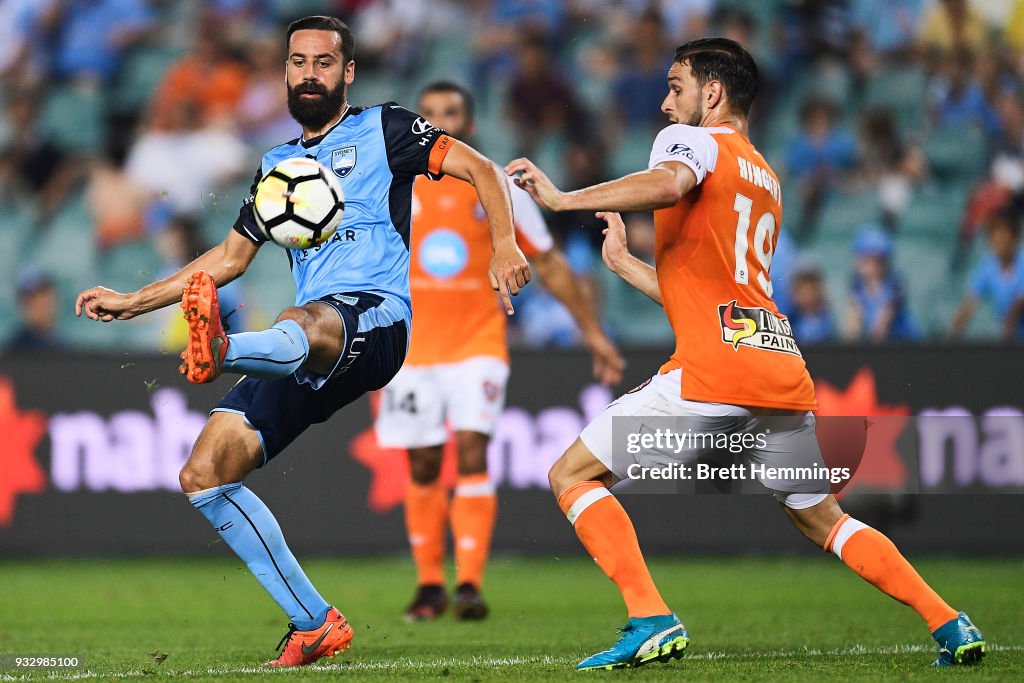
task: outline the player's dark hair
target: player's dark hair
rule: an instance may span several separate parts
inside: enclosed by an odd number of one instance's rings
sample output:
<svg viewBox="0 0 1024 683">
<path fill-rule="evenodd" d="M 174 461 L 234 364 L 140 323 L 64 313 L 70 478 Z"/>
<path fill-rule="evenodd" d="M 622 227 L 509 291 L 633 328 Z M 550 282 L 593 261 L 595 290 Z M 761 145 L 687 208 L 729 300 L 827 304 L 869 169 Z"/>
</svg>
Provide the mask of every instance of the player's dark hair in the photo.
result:
<svg viewBox="0 0 1024 683">
<path fill-rule="evenodd" d="M 689 66 L 700 87 L 712 80 L 717 80 L 722 83 L 735 112 L 748 117 L 751 105 L 758 91 L 758 70 L 754 59 L 739 43 L 727 38 L 716 37 L 699 39 L 685 43 L 677 48 L 674 61 Z"/>
<path fill-rule="evenodd" d="M 466 117 L 466 123 L 469 124 L 475 120 L 475 101 L 473 96 L 469 90 L 464 86 L 453 81 L 445 80 L 438 80 L 428 84 L 422 88 L 417 99 L 421 98 L 425 95 L 435 93 L 456 93 L 461 96 Z"/>
<path fill-rule="evenodd" d="M 290 43 L 290 39 L 293 33 L 300 30 L 320 30 L 336 32 L 339 36 L 341 41 L 341 50 L 345 64 L 354 59 L 354 36 L 350 28 L 342 21 L 334 17 L 319 15 L 305 17 L 292 22 L 288 27 L 286 37 L 286 50 Z"/>
</svg>

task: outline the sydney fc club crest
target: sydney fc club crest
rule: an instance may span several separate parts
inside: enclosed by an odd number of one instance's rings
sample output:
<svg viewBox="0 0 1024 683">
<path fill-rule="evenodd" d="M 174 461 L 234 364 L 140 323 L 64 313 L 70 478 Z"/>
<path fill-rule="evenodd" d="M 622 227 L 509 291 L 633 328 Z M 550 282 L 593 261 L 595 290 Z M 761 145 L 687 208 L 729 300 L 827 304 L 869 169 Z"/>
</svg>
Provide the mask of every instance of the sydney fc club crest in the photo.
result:
<svg viewBox="0 0 1024 683">
<path fill-rule="evenodd" d="M 331 167 L 335 174 L 340 178 L 344 178 L 348 176 L 356 164 L 357 158 L 356 146 L 346 146 L 341 148 L 333 150 L 331 160 Z"/>
</svg>

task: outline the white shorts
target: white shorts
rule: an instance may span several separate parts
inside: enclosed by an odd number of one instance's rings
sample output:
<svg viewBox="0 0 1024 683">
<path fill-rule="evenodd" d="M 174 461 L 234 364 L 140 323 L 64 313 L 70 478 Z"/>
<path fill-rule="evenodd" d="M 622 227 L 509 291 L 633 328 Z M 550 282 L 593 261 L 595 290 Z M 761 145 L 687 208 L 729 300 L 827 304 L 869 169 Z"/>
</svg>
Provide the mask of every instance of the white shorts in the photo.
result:
<svg viewBox="0 0 1024 683">
<path fill-rule="evenodd" d="M 454 431 L 471 431 L 491 435 L 504 408 L 509 366 L 504 360 L 489 356 L 476 356 L 456 363 L 418 366 L 404 366 L 384 389 L 375 426 L 378 442 L 382 447 L 415 448 L 443 445 L 448 439 L 446 424 Z"/>
<path fill-rule="evenodd" d="M 618 430 L 644 430 L 643 418 L 673 418 L 673 431 L 709 434 L 760 434 L 758 445 L 743 449 L 742 456 L 746 463 L 781 468 L 825 466 L 815 435 L 815 419 L 812 413 L 776 416 L 760 416 L 745 407 L 728 404 L 687 401 L 680 396 L 681 369 L 654 376 L 644 384 L 614 401 L 581 432 L 580 438 L 594 456 L 619 479 L 627 479 L 630 465 L 639 464 L 644 467 L 658 467 L 674 463 L 690 463 L 709 453 L 710 449 L 695 445 L 656 452 L 649 449 L 635 455 L 616 445 L 616 436 L 621 441 L 624 434 L 613 434 L 614 418 L 633 418 L 618 421 Z M 830 493 L 828 482 L 779 478 L 760 479 L 760 483 L 773 492 L 777 499 L 794 509 L 809 508 L 823 501 Z"/>
</svg>

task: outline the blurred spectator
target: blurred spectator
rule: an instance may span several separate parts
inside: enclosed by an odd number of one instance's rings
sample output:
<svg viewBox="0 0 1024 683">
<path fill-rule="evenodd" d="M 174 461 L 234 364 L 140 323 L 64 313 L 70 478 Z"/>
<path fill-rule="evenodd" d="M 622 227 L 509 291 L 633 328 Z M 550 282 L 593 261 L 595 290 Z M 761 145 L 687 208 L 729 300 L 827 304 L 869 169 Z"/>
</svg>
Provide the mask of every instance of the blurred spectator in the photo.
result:
<svg viewBox="0 0 1024 683">
<path fill-rule="evenodd" d="M 37 221 L 43 226 L 55 214 L 76 183 L 82 171 L 81 160 L 77 158 L 41 127 L 39 113 L 40 91 L 23 88 L 10 91 L 6 111 L 11 137 L 4 142 L 0 159 L 0 196 L 28 196 L 35 200 L 38 210 Z"/>
<path fill-rule="evenodd" d="M 640 0 L 635 0 L 631 3 L 636 7 L 652 8 L 657 10 L 663 18 L 667 35 L 674 46 L 706 35 L 710 20 L 715 4 L 715 0 L 656 0 L 652 2 L 644 2 Z"/>
<path fill-rule="evenodd" d="M 797 266 L 789 277 L 793 307 L 785 312 L 791 324 L 794 335 L 799 345 L 807 345 L 831 341 L 835 340 L 837 333 L 834 317 L 828 302 L 820 267 L 816 264 L 808 262 Z"/>
<path fill-rule="evenodd" d="M 780 71 L 791 76 L 814 64 L 822 57 L 837 60 L 845 60 L 847 45 L 851 30 L 850 17 L 845 0 L 786 0 L 779 14 L 779 47 L 782 57 Z"/>
<path fill-rule="evenodd" d="M 174 107 L 161 115 L 167 116 L 168 129 L 150 129 L 139 136 L 129 153 L 125 171 L 131 180 L 169 202 L 171 213 L 199 214 L 212 198 L 221 187 L 251 170 L 252 156 L 233 132 L 223 127 L 202 126 L 194 103 L 180 100 Z"/>
<path fill-rule="evenodd" d="M 54 0 L 0 0 L 0 84 L 27 84 L 36 82 L 44 75 L 46 66 L 42 20 L 47 14 Z"/>
<path fill-rule="evenodd" d="M 1019 57 L 1024 51 L 1024 0 L 1014 0 L 1013 4 L 1003 28 L 1003 36 L 1005 44 Z"/>
<path fill-rule="evenodd" d="M 16 281 L 17 299 L 21 324 L 7 341 L 5 350 L 16 351 L 38 351 L 55 350 L 62 346 L 57 334 L 57 294 L 54 280 L 48 275 L 32 267 L 20 273 Z"/>
<path fill-rule="evenodd" d="M 1024 101 L 1019 93 L 1007 91 L 1001 96 L 998 102 L 1001 134 L 994 145 L 988 178 L 972 192 L 961 228 L 961 240 L 965 246 L 970 244 L 978 230 L 996 217 L 998 213 L 1016 208 L 1024 202 Z M 960 249 L 956 255 L 959 262 L 967 249 Z"/>
<path fill-rule="evenodd" d="M 571 83 L 559 70 L 543 36 L 535 33 L 524 37 L 521 47 L 519 68 L 509 87 L 506 108 L 507 114 L 515 126 L 520 154 L 527 155 L 533 152 L 537 146 L 546 136 L 554 134 L 566 134 L 577 139 L 585 137 L 589 131 L 586 113 L 579 102 Z"/>
<path fill-rule="evenodd" d="M 905 57 L 913 46 L 927 0 L 852 0 L 850 7 L 852 25 L 857 29 L 858 33 L 868 39 L 871 49 L 885 57 Z"/>
<path fill-rule="evenodd" d="M 145 233 L 145 214 L 151 199 L 151 193 L 132 180 L 124 170 L 125 152 L 118 143 L 108 142 L 108 150 L 102 157 L 92 162 L 86 192 L 86 202 L 96 228 L 96 243 L 102 250 L 122 242 L 141 239 Z"/>
<path fill-rule="evenodd" d="M 613 97 L 620 119 L 620 125 L 631 128 L 643 126 L 664 126 L 667 122 L 665 116 L 660 110 L 659 104 L 667 93 L 666 74 L 671 58 L 664 37 L 664 26 L 660 15 L 653 10 L 641 16 L 632 31 L 629 55 L 613 86 Z"/>
<path fill-rule="evenodd" d="M 566 146 L 563 156 L 563 164 L 565 175 L 564 189 L 570 191 L 601 183 L 610 179 L 606 149 L 602 143 L 595 141 L 572 141 Z M 583 237 L 591 246 L 595 253 L 600 250 L 603 240 L 602 231 L 606 224 L 595 216 L 594 211 L 564 211 L 548 215 L 549 226 L 560 243 L 568 242 L 578 236 Z"/>
<path fill-rule="evenodd" d="M 1000 120 L 974 77 L 974 55 L 969 49 L 957 48 L 944 56 L 941 61 L 939 70 L 929 87 L 929 107 L 932 120 L 938 127 L 953 130 L 967 126 L 980 126 L 990 139 L 997 138 L 1001 132 Z"/>
<path fill-rule="evenodd" d="M 580 345 L 581 337 L 578 328 L 568 309 L 544 288 L 539 286 L 522 289 L 516 304 L 518 323 L 517 333 L 523 343 L 535 347 L 571 347 Z M 568 240 L 562 247 L 567 261 L 574 273 L 581 293 L 585 300 L 594 302 L 596 289 L 593 280 L 594 252 L 578 232 Z"/>
<path fill-rule="evenodd" d="M 988 30 L 982 17 L 970 5 L 969 0 L 938 0 L 927 12 L 919 33 L 919 41 L 926 50 L 947 52 L 955 48 L 965 48 L 971 51 L 981 50 L 988 43 Z"/>
<path fill-rule="evenodd" d="M 892 270 L 891 262 L 892 242 L 888 234 L 879 226 L 865 226 L 854 239 L 854 255 L 856 259 L 856 271 L 852 281 L 844 334 L 848 339 L 869 341 L 875 343 L 915 341 L 919 336 L 906 308 L 902 284 L 898 276 Z"/>
<path fill-rule="evenodd" d="M 772 298 L 780 312 L 786 316 L 793 307 L 791 282 L 794 270 L 797 266 L 800 259 L 792 238 L 787 229 L 779 230 L 775 248 L 770 261 L 769 277 L 772 285 Z"/>
<path fill-rule="evenodd" d="M 868 181 L 876 186 L 883 214 L 883 222 L 888 229 L 895 230 L 899 219 L 908 205 L 913 195 L 914 188 L 924 180 L 927 168 L 923 150 L 917 145 L 908 144 L 901 134 L 893 111 L 888 108 L 875 108 L 865 112 L 861 121 L 861 150 L 859 156 L 862 161 L 861 167 Z"/>
<path fill-rule="evenodd" d="M 235 57 L 219 23 L 207 20 L 200 22 L 192 51 L 175 62 L 166 72 L 150 105 L 150 124 L 154 129 L 174 131 L 180 123 L 179 111 L 185 107 L 192 108 L 200 126 L 208 126 L 233 115 L 246 87 L 247 72 L 245 66 Z M 283 77 L 283 61 L 279 59 L 278 82 L 280 88 Z M 271 54 L 280 55 L 282 50 L 278 47 Z"/>
<path fill-rule="evenodd" d="M 1006 339 L 1024 340 L 1024 320 L 1015 306 L 1018 299 L 1024 296 L 1024 250 L 1020 246 L 1020 221 L 1016 215 L 1003 213 L 990 222 L 988 230 L 988 251 L 976 267 L 970 279 L 968 288 L 953 319 L 950 329 L 950 336 L 956 338 L 961 337 L 980 304 L 991 306 L 1002 326 L 1002 334 Z"/>
<path fill-rule="evenodd" d="M 290 116 L 287 106 L 287 91 L 282 82 L 284 67 L 282 57 L 284 49 L 279 37 L 264 35 L 253 39 L 247 48 L 248 74 L 243 92 L 237 106 L 236 117 L 244 140 L 255 149 L 268 149 L 300 134 L 301 128 Z"/>
<path fill-rule="evenodd" d="M 155 27 L 155 17 L 145 0 L 56 0 L 46 19 L 55 48 L 54 75 L 61 78 L 98 83 L 109 82 L 117 73 L 124 51 L 136 43 Z"/>
<path fill-rule="evenodd" d="M 563 33 L 566 27 L 566 4 L 560 0 L 493 0 L 475 3 L 477 10 L 469 33 L 473 38 L 473 56 L 472 73 L 473 89 L 479 100 L 485 101 L 491 84 L 497 75 L 501 78 L 515 70 L 518 53 L 525 35 L 533 36 L 549 48 L 557 48 L 565 43 Z"/>
<path fill-rule="evenodd" d="M 632 346 L 672 346 L 674 336 L 662 307 L 605 267 L 598 267 L 597 278 L 601 288 L 603 300 L 603 319 L 608 323 L 611 336 L 623 345 Z M 655 229 L 651 213 L 635 213 L 623 215 L 630 254 L 650 265 L 654 265 Z"/>
<path fill-rule="evenodd" d="M 825 98 L 813 97 L 805 101 L 800 110 L 801 130 L 795 139 L 791 140 L 785 152 L 785 167 L 788 181 L 798 185 L 802 202 L 801 223 L 797 228 L 797 235 L 802 239 L 814 224 L 826 194 L 837 182 L 842 175 L 853 168 L 856 162 L 856 148 L 853 138 L 846 132 L 838 127 L 839 111 L 834 103 Z"/>
<path fill-rule="evenodd" d="M 429 52 L 431 44 L 438 34 L 446 28 L 457 24 L 453 9 L 449 3 L 436 0 L 380 0 L 363 6 L 353 19 L 353 29 L 358 39 L 360 64 L 383 68 L 389 74 L 396 76 L 408 76 L 420 66 Z"/>
</svg>

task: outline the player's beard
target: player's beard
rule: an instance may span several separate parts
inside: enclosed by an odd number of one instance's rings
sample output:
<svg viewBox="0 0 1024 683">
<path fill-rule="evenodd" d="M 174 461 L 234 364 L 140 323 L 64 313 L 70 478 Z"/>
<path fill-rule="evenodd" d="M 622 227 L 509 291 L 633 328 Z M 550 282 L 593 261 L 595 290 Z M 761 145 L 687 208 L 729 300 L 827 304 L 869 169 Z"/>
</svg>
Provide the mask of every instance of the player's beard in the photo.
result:
<svg viewBox="0 0 1024 683">
<path fill-rule="evenodd" d="M 686 120 L 681 122 L 687 125 L 697 127 L 699 126 L 704 118 L 704 113 L 703 108 L 699 102 L 696 109 Z"/>
<path fill-rule="evenodd" d="M 312 130 L 320 130 L 333 119 L 339 115 L 346 99 L 347 84 L 342 79 L 335 88 L 329 89 L 322 85 L 317 83 L 304 82 L 294 87 L 288 87 L 288 109 L 291 116 L 301 125 Z M 309 99 L 300 97 L 306 93 L 314 93 L 322 97 Z"/>
</svg>

